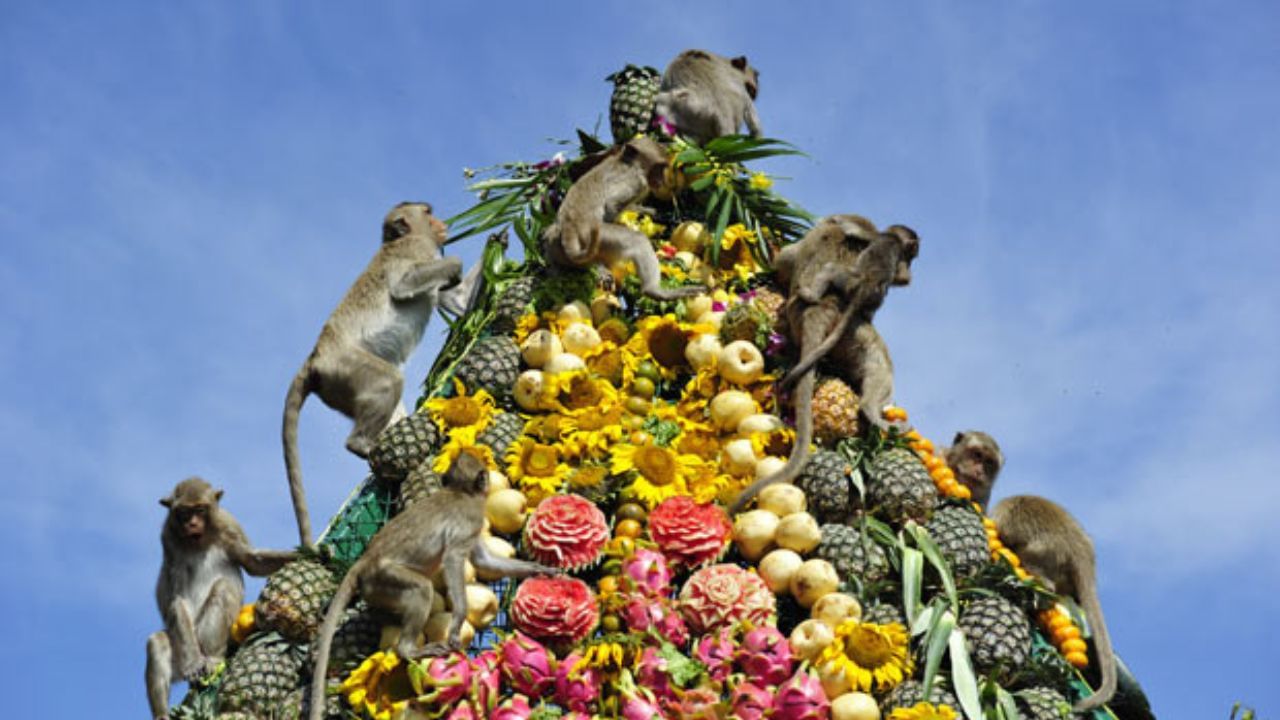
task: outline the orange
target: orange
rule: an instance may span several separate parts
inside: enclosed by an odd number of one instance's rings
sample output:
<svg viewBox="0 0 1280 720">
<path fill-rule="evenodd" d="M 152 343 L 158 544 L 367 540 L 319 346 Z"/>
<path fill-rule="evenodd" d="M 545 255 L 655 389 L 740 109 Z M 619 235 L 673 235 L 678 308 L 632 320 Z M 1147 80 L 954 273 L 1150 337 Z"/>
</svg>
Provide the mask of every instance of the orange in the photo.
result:
<svg viewBox="0 0 1280 720">
<path fill-rule="evenodd" d="M 1064 654 L 1077 653 L 1085 654 L 1088 645 L 1082 640 L 1078 638 L 1073 639 L 1069 639 L 1061 643 L 1060 648 Z"/>
<path fill-rule="evenodd" d="M 1066 661 L 1078 669 L 1082 669 L 1088 666 L 1088 659 L 1086 654 L 1082 652 L 1070 652 L 1065 654 Z"/>
<path fill-rule="evenodd" d="M 642 531 L 642 526 L 637 520 L 629 518 L 618 521 L 615 530 L 615 537 L 638 538 Z"/>
<path fill-rule="evenodd" d="M 1080 630 L 1073 625 L 1068 624 L 1053 628 L 1051 634 L 1054 644 L 1061 646 L 1068 640 L 1079 639 L 1081 635 Z"/>
<path fill-rule="evenodd" d="M 1061 628 L 1069 626 L 1073 626 L 1073 622 L 1069 616 L 1058 611 L 1049 621 L 1050 628 L 1055 631 Z"/>
</svg>

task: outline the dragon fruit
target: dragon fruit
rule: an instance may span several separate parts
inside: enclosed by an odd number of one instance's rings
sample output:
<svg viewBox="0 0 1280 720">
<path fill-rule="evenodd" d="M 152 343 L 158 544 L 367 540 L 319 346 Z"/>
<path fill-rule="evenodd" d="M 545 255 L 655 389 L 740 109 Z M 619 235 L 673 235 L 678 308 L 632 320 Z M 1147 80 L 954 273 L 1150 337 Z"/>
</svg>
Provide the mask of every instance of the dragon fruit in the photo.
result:
<svg viewBox="0 0 1280 720">
<path fill-rule="evenodd" d="M 676 690 L 677 700 L 662 703 L 665 710 L 673 717 L 681 718 L 681 720 L 719 720 L 718 707 L 720 696 L 718 692 L 708 687 L 699 687 L 691 690 Z"/>
<path fill-rule="evenodd" d="M 471 676 L 472 680 L 471 699 L 482 712 L 490 710 L 500 697 L 500 689 L 501 675 L 499 669 L 500 662 L 497 653 L 491 649 L 481 653 L 472 659 Z"/>
<path fill-rule="evenodd" d="M 830 704 L 817 677 L 804 670 L 800 670 L 777 689 L 773 704 L 773 713 L 770 717 L 776 720 L 826 720 L 830 715 Z"/>
<path fill-rule="evenodd" d="M 730 720 L 764 720 L 773 704 L 774 696 L 766 689 L 752 682 L 743 682 L 736 686 L 730 696 Z"/>
<path fill-rule="evenodd" d="M 422 665 L 422 672 L 411 673 L 411 679 L 418 694 L 416 704 L 442 707 L 457 703 L 467 696 L 471 688 L 471 666 L 466 654 L 457 652 L 434 658 Z"/>
<path fill-rule="evenodd" d="M 501 674 L 504 680 L 517 692 L 532 697 L 540 697 L 551 689 L 555 682 L 555 660 L 551 652 L 535 640 L 518 631 L 500 646 Z"/>
<path fill-rule="evenodd" d="M 464 701 L 458 704 L 445 716 L 445 720 L 478 720 L 483 715 L 477 715 L 472 703 Z"/>
<path fill-rule="evenodd" d="M 533 711 L 529 704 L 528 699 L 523 695 L 515 695 L 502 702 L 489 716 L 490 720 L 528 720 Z"/>
<path fill-rule="evenodd" d="M 584 711 L 571 711 L 561 716 L 559 720 L 592 720 L 592 716 Z"/>
<path fill-rule="evenodd" d="M 779 685 L 792 675 L 793 658 L 789 642 L 776 627 L 762 626 L 750 630 L 744 637 L 735 654 L 735 661 L 739 669 L 748 676 L 762 685 L 771 686 Z"/>
<path fill-rule="evenodd" d="M 665 599 L 651 598 L 633 593 L 622 610 L 622 616 L 629 630 L 642 633 L 651 629 L 670 642 L 677 645 L 685 645 L 689 639 L 687 627 L 683 619 Z"/>
<path fill-rule="evenodd" d="M 666 597 L 671 591 L 671 573 L 664 555 L 660 552 L 646 548 L 637 548 L 633 555 L 623 562 L 621 570 L 624 587 L 647 597 Z"/>
<path fill-rule="evenodd" d="M 670 683 L 667 660 L 659 654 L 659 650 L 651 646 L 645 648 L 637 661 L 635 668 L 635 679 L 660 700 L 667 700 L 674 699 L 674 693 Z"/>
<path fill-rule="evenodd" d="M 629 671 L 624 669 L 617 684 L 618 695 L 620 700 L 620 717 L 624 720 L 666 720 L 668 716 L 663 711 L 654 694 L 647 688 L 637 687 L 634 679 Z"/>
<path fill-rule="evenodd" d="M 725 681 L 732 671 L 732 662 L 736 647 L 733 636 L 732 628 L 726 627 L 721 629 L 717 633 L 704 635 L 697 643 L 694 649 L 694 654 L 697 660 L 707 667 L 708 674 L 712 680 L 719 682 Z"/>
<path fill-rule="evenodd" d="M 555 682 L 555 695 L 557 704 L 570 709 L 585 712 L 596 700 L 600 696 L 601 678 L 599 673 L 595 668 L 583 667 L 575 671 L 574 668 L 582 658 L 579 654 L 573 653 L 560 662 Z"/>
</svg>

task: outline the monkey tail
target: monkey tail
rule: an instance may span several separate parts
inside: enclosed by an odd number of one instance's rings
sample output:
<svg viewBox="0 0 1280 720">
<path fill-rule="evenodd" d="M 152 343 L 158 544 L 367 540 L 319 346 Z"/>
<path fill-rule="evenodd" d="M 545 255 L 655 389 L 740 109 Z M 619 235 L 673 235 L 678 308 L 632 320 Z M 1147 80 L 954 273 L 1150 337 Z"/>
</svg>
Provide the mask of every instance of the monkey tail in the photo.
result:
<svg viewBox="0 0 1280 720">
<path fill-rule="evenodd" d="M 300 536 L 300 542 L 305 546 L 310 546 L 312 542 L 311 526 L 301 474 L 299 455 L 297 445 L 297 431 L 300 412 L 306 398 L 311 392 L 312 375 L 309 360 L 298 372 L 291 384 L 286 397 L 283 419 L 282 435 L 284 458 L 288 482 Z"/>
<path fill-rule="evenodd" d="M 1076 703 L 1073 708 L 1074 712 L 1082 713 L 1109 702 L 1115 694 L 1117 687 L 1117 674 L 1116 659 L 1105 622 L 1097 592 L 1096 573 L 1090 573 L 1081 567 L 1082 563 L 1074 563 L 1077 576 L 1073 581 L 1080 595 L 1079 599 L 1088 619 L 1093 638 L 1101 676 L 1101 683 L 1092 695 Z"/>
<path fill-rule="evenodd" d="M 349 570 L 336 591 L 330 603 L 322 624 L 316 636 L 316 652 L 310 696 L 309 720 L 323 720 L 325 707 L 326 679 L 331 650 L 332 640 L 342 615 L 354 594 L 358 576 L 358 563 Z"/>
<path fill-rule="evenodd" d="M 783 388 L 788 387 L 801 379 L 804 374 L 809 372 L 821 359 L 825 357 L 842 337 L 848 327 L 853 315 L 857 308 L 855 304 L 849 302 L 843 310 L 834 327 L 811 352 L 804 354 L 797 363 L 783 378 L 780 383 Z"/>
<path fill-rule="evenodd" d="M 729 509 L 730 516 L 742 511 L 749 502 L 766 487 L 779 482 L 793 482 L 803 469 L 808 459 L 809 444 L 812 438 L 812 414 L 811 409 L 815 378 L 814 372 L 807 372 L 800 380 L 795 392 L 796 435 L 792 451 L 786 464 L 775 473 L 757 480 L 740 493 Z"/>
</svg>

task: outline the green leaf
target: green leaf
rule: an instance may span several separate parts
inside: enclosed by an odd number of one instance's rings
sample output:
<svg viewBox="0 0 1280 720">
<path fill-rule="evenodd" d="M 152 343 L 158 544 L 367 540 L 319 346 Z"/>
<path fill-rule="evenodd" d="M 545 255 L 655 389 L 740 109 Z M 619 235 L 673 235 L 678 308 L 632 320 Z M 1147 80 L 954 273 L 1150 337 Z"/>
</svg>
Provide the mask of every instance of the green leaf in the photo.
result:
<svg viewBox="0 0 1280 720">
<path fill-rule="evenodd" d="M 904 548 L 902 552 L 902 580 L 903 604 L 909 626 L 913 623 L 916 615 L 921 598 L 921 589 L 923 577 L 923 557 L 921 551 L 911 548 Z"/>
<path fill-rule="evenodd" d="M 958 598 L 954 578 L 949 565 L 938 547 L 925 528 L 913 522 L 908 522 L 904 529 L 908 532 L 930 563 L 940 575 L 953 612 L 959 613 Z"/>
<path fill-rule="evenodd" d="M 972 720 L 983 720 L 976 675 L 973 669 L 963 632 L 958 628 L 953 628 L 950 633 L 949 644 L 953 689 L 959 699 L 965 715 Z"/>
<path fill-rule="evenodd" d="M 996 685 L 995 690 L 997 701 L 997 708 L 1007 720 L 1021 720 L 1021 714 L 1017 707 L 1016 702 L 1013 695 L 1000 686 Z"/>
<path fill-rule="evenodd" d="M 699 662 L 684 655 L 671 642 L 663 642 L 658 654 L 667 661 L 667 672 L 673 683 L 682 688 L 688 688 L 699 679 L 706 668 Z"/>
<path fill-rule="evenodd" d="M 956 623 L 955 616 L 948 610 L 942 610 L 933 612 L 932 621 L 923 640 L 923 645 L 926 649 L 926 658 L 924 672 L 922 676 L 922 686 L 925 697 L 929 697 L 932 685 L 940 665 Z"/>
</svg>

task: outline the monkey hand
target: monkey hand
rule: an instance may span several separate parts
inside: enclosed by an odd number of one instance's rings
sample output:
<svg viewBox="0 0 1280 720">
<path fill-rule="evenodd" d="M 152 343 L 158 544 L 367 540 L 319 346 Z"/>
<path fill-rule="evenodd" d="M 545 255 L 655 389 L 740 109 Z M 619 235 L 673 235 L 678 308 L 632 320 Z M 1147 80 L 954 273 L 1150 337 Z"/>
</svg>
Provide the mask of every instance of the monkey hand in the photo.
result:
<svg viewBox="0 0 1280 720">
<path fill-rule="evenodd" d="M 447 642 L 436 642 L 428 643 L 419 650 L 412 653 L 411 659 L 417 660 L 426 657 L 438 657 L 447 655 L 462 649 L 460 641 L 456 638 L 452 638 Z"/>
<path fill-rule="evenodd" d="M 179 674 L 183 680 L 194 683 L 202 678 L 212 674 L 217 668 L 221 661 L 217 658 L 213 658 L 200 655 L 183 663 L 179 669 Z"/>
</svg>

